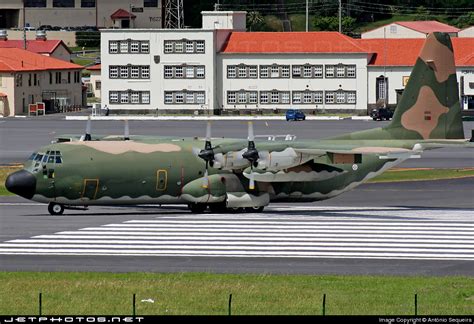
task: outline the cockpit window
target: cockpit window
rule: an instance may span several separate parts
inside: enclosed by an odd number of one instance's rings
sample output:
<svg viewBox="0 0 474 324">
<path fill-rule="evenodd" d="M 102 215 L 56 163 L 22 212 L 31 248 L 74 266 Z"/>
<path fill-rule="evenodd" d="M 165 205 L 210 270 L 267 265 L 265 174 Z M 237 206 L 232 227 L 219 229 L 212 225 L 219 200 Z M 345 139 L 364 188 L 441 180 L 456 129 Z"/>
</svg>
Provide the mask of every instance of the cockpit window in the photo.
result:
<svg viewBox="0 0 474 324">
<path fill-rule="evenodd" d="M 61 156 L 56 156 L 56 163 L 62 163 L 62 159 Z"/>
<path fill-rule="evenodd" d="M 34 160 L 38 162 L 42 160 L 43 156 L 42 154 L 38 154 L 36 155 Z"/>
<path fill-rule="evenodd" d="M 28 160 L 35 160 L 35 158 L 37 154 L 35 151 L 34 153 L 32 153 L 30 157 L 29 156 Z"/>
</svg>

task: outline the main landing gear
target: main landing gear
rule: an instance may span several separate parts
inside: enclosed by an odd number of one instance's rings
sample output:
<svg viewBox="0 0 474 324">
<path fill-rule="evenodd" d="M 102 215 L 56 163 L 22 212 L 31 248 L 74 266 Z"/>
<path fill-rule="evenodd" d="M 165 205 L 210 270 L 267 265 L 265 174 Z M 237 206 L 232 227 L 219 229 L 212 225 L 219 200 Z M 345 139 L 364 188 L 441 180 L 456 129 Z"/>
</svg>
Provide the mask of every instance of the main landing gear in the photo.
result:
<svg viewBox="0 0 474 324">
<path fill-rule="evenodd" d="M 204 213 L 208 207 L 212 213 L 244 213 L 242 212 L 249 213 L 259 213 L 264 210 L 264 206 L 249 207 L 231 208 L 225 206 L 225 203 L 215 203 L 211 204 L 197 203 L 189 203 L 188 207 L 192 213 Z"/>
</svg>

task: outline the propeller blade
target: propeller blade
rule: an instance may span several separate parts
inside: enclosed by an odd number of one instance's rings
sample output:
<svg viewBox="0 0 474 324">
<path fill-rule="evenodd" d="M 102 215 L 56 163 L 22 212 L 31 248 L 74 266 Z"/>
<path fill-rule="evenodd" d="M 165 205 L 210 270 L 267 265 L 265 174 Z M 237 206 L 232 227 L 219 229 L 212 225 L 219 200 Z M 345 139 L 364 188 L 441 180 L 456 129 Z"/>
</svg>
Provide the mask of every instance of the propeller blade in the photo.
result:
<svg viewBox="0 0 474 324">
<path fill-rule="evenodd" d="M 249 188 L 250 190 L 254 190 L 255 188 L 255 183 L 253 170 L 251 170 L 249 181 Z"/>
<path fill-rule="evenodd" d="M 125 119 L 124 132 L 124 140 L 130 140 L 129 130 L 129 126 L 128 119 Z"/>
<path fill-rule="evenodd" d="M 253 143 L 254 139 L 254 134 L 253 123 L 254 122 L 250 121 L 248 123 L 248 141 L 252 141 Z"/>
<path fill-rule="evenodd" d="M 206 141 L 210 141 L 211 139 L 211 123 L 212 122 L 208 121 L 206 127 Z"/>
<path fill-rule="evenodd" d="M 205 175 L 204 173 L 202 188 L 208 189 L 207 188 L 209 187 L 209 183 L 208 168 L 208 162 L 206 162 L 206 166 Z"/>
</svg>

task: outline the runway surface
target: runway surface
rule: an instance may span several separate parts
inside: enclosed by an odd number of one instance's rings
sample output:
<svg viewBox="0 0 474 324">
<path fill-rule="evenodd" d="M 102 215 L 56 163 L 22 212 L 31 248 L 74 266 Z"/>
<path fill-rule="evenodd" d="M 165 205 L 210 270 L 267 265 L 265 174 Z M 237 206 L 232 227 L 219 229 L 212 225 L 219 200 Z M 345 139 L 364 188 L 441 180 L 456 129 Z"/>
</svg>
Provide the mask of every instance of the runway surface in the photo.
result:
<svg viewBox="0 0 474 324">
<path fill-rule="evenodd" d="M 39 205 L 17 198 L 1 199 L 0 270 L 83 271 L 152 271 L 157 272 L 182 271 L 293 273 L 370 274 L 393 274 L 474 275 L 474 187 L 472 178 L 457 180 L 417 182 L 412 184 L 414 188 L 425 187 L 435 202 L 441 195 L 445 197 L 444 207 L 430 206 L 430 202 L 423 199 L 404 204 L 405 197 L 414 196 L 409 184 L 367 184 L 333 201 L 310 204 L 272 204 L 261 214 L 192 214 L 179 206 L 160 209 L 150 206 L 128 208 L 94 207 L 86 212 L 68 211 L 62 216 L 49 216 L 44 205 Z M 373 202 L 369 201 L 363 206 L 351 202 L 361 195 L 367 197 L 367 192 L 372 192 Z M 457 205 L 455 197 L 464 196 L 465 206 Z M 380 198 L 391 195 L 389 203 Z"/>
<path fill-rule="evenodd" d="M 86 123 L 82 121 L 67 121 L 59 119 L 54 115 L 48 115 L 44 117 L 32 118 L 5 118 L 0 121 L 0 164 L 15 163 L 22 163 L 36 150 L 40 147 L 48 144 L 57 136 L 61 134 L 84 134 Z M 255 135 L 284 135 L 289 134 L 296 135 L 297 139 L 319 139 L 331 137 L 351 132 L 386 126 L 388 122 L 382 122 L 351 120 L 332 120 L 326 121 L 308 120 L 301 122 L 271 121 L 254 121 Z M 187 137 L 205 136 L 206 121 L 130 121 L 130 133 L 137 135 L 153 135 Z M 399 167 L 418 167 L 451 168 L 474 167 L 474 150 L 455 148 L 448 148 L 424 152 L 421 159 L 413 159 L 403 162 Z M 212 137 L 247 138 L 247 126 L 245 121 L 217 121 L 212 124 Z M 93 121 L 92 126 L 92 133 L 99 135 L 116 135 L 123 134 L 124 123 L 120 121 Z M 470 138 L 472 129 L 474 129 L 474 122 L 464 122 L 465 137 Z"/>
</svg>

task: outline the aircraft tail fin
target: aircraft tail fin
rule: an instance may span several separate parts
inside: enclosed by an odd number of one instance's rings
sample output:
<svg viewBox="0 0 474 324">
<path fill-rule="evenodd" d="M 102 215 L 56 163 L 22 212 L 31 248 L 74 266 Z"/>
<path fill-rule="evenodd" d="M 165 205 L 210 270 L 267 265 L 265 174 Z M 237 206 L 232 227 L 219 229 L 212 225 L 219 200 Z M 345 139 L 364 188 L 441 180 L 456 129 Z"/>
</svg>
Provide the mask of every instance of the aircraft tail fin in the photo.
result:
<svg viewBox="0 0 474 324">
<path fill-rule="evenodd" d="M 453 48 L 449 34 L 436 32 L 428 35 L 420 54 L 413 69 L 400 101 L 397 106 L 391 123 L 383 129 L 390 134 L 391 139 L 459 139 L 464 137 L 456 74 Z"/>
</svg>

